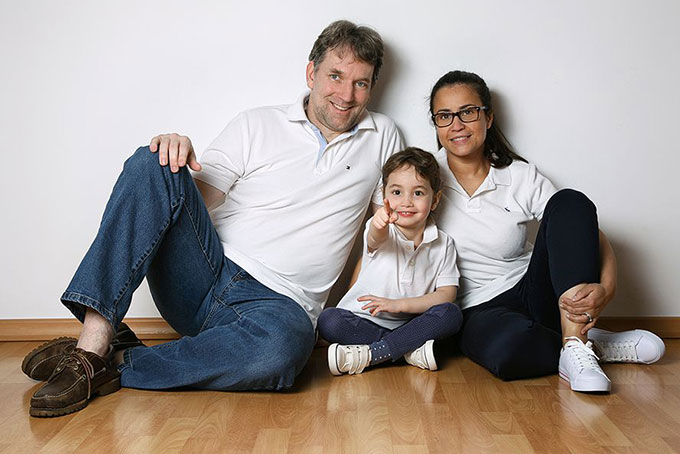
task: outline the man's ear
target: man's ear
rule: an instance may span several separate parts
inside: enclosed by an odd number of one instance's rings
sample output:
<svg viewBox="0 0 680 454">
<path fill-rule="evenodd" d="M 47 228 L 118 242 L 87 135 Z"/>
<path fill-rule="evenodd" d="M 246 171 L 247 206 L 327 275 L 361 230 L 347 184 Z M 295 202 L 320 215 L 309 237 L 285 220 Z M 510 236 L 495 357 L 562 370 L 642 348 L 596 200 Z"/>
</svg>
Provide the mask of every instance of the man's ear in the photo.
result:
<svg viewBox="0 0 680 454">
<path fill-rule="evenodd" d="M 306 80 L 308 88 L 313 89 L 315 72 L 315 68 L 314 63 L 313 61 L 309 61 L 307 66 L 306 69 Z"/>
<path fill-rule="evenodd" d="M 441 190 L 434 194 L 431 209 L 431 211 L 434 211 L 437 207 L 440 201 L 442 193 L 442 191 Z"/>
</svg>

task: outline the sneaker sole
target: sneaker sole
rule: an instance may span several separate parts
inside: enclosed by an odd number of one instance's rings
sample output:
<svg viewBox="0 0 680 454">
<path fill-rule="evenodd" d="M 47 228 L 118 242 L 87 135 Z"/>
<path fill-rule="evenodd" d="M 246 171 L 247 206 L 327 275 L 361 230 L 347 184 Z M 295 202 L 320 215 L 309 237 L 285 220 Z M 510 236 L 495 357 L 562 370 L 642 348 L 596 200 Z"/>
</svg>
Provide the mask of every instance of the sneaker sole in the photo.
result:
<svg viewBox="0 0 680 454">
<path fill-rule="evenodd" d="M 330 371 L 333 375 L 338 376 L 342 375 L 337 366 L 337 349 L 339 344 L 335 343 L 328 346 L 328 366 Z"/>
<path fill-rule="evenodd" d="M 434 354 L 433 347 L 434 341 L 430 340 L 425 343 L 429 345 L 427 345 L 425 351 L 425 356 L 426 362 L 428 366 L 428 369 L 432 371 L 436 371 L 438 367 L 436 361 Z"/>
<path fill-rule="evenodd" d="M 584 384 L 578 385 L 572 383 L 567 374 L 563 369 L 559 368 L 559 377 L 569 383 L 570 387 L 572 391 L 581 392 L 610 392 L 611 388 L 611 382 L 608 383 L 604 389 L 593 389 L 599 387 L 590 386 L 582 385 Z"/>
<path fill-rule="evenodd" d="M 34 349 L 26 355 L 23 361 L 21 366 L 22 372 L 30 378 L 34 380 L 43 381 L 47 380 L 50 376 L 44 377 L 41 375 L 35 375 L 33 371 L 35 367 L 31 370 L 28 369 L 28 363 L 36 356 L 46 349 L 56 344 L 61 343 L 76 343 L 77 339 L 70 337 L 60 337 L 44 343 Z"/>
<path fill-rule="evenodd" d="M 48 409 L 32 407 L 29 408 L 29 415 L 35 417 L 46 417 L 44 418 L 63 416 L 69 414 L 74 413 L 83 409 L 88 405 L 89 399 L 85 399 L 65 407 L 59 408 Z M 121 388 L 120 382 L 120 378 L 119 376 L 102 385 L 93 395 L 102 396 L 110 394 L 117 391 Z"/>
</svg>

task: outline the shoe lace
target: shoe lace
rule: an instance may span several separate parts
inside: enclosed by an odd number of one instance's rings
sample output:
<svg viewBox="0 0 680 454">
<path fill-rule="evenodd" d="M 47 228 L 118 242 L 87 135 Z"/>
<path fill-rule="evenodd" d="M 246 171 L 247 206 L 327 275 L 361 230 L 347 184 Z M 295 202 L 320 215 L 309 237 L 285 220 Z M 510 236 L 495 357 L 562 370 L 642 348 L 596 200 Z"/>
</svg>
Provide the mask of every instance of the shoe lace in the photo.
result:
<svg viewBox="0 0 680 454">
<path fill-rule="evenodd" d="M 600 341 L 596 344 L 601 354 L 606 360 L 615 361 L 636 361 L 638 358 L 636 348 L 636 343 L 632 340 L 627 340 L 625 341 L 608 341 L 604 342 Z"/>
<path fill-rule="evenodd" d="M 599 358 L 592 349 L 592 344 L 589 340 L 585 345 L 579 338 L 569 336 L 564 339 L 568 341 L 563 348 L 569 350 L 572 363 L 578 367 L 579 373 L 585 369 L 593 369 L 604 375 L 604 373 L 601 369 L 598 363 Z M 568 342 L 572 340 L 576 342 Z"/>
<path fill-rule="evenodd" d="M 85 371 L 88 387 L 87 397 L 90 398 L 91 394 L 91 383 L 94 376 L 94 367 L 88 358 L 84 354 L 82 350 L 78 349 L 75 349 L 68 354 L 62 357 L 49 380 L 49 381 L 64 369 L 69 368 L 76 372 L 78 372 L 81 367 Z"/>
</svg>

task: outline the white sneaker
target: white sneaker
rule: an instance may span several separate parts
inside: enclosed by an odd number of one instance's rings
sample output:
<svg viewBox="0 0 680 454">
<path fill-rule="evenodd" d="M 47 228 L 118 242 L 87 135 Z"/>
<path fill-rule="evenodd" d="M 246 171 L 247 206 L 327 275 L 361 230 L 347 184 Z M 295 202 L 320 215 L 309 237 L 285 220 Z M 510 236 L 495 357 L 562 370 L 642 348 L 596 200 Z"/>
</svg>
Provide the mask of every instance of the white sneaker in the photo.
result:
<svg viewBox="0 0 680 454">
<path fill-rule="evenodd" d="M 421 346 L 415 350 L 405 354 L 404 357 L 407 363 L 420 368 L 433 371 L 437 370 L 437 366 L 433 350 L 433 346 L 434 340 L 428 340 Z"/>
<path fill-rule="evenodd" d="M 608 392 L 611 388 L 611 383 L 609 379 L 602 370 L 597 362 L 598 358 L 592 350 L 592 343 L 589 341 L 585 344 L 579 339 L 575 337 L 566 337 L 567 341 L 563 347 L 560 355 L 559 364 L 559 376 L 569 382 L 572 391 L 589 392 Z"/>
<path fill-rule="evenodd" d="M 370 362 L 371 358 L 371 353 L 369 345 L 342 345 L 336 343 L 329 345 L 328 352 L 328 363 L 330 371 L 334 375 L 340 375 L 344 373 L 355 374 L 361 373 Z"/>
<path fill-rule="evenodd" d="M 619 362 L 651 364 L 659 360 L 665 354 L 665 345 L 661 338 L 654 334 L 648 331 L 639 329 L 621 332 L 611 332 L 595 328 L 588 330 L 588 338 L 592 341 L 600 355 L 600 360 L 604 362 Z"/>
</svg>

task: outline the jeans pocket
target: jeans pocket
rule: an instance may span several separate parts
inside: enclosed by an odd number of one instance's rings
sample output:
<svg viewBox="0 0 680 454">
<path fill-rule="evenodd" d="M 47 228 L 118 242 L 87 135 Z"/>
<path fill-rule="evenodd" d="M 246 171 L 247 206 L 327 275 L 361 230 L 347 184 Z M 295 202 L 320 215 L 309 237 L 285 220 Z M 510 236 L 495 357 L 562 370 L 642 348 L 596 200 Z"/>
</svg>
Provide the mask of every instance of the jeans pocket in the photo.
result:
<svg viewBox="0 0 680 454">
<path fill-rule="evenodd" d="M 229 305 L 229 302 L 235 299 L 239 299 L 240 291 L 242 287 L 251 287 L 247 281 L 251 281 L 252 283 L 257 282 L 253 277 L 244 270 L 240 270 L 230 278 L 226 283 L 226 285 L 218 286 L 213 294 L 215 299 L 220 303 L 225 305 Z"/>
<path fill-rule="evenodd" d="M 252 276 L 245 271 L 246 270 L 240 270 L 232 279 L 230 285 L 240 281 L 249 280 L 253 280 Z"/>
</svg>

